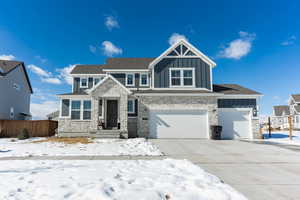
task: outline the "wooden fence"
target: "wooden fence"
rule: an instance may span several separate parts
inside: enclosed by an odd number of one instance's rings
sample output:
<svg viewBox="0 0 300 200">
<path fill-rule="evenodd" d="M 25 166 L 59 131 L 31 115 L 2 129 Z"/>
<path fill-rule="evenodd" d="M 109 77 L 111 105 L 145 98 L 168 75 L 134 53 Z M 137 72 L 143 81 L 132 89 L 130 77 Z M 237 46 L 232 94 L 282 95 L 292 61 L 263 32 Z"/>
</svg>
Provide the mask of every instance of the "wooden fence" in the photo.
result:
<svg viewBox="0 0 300 200">
<path fill-rule="evenodd" d="M 47 137 L 55 135 L 55 130 L 56 130 L 58 126 L 58 122 L 57 121 L 47 120 L 0 120 L 0 137 L 17 137 L 20 132 L 25 128 L 27 129 L 31 137 Z"/>
</svg>

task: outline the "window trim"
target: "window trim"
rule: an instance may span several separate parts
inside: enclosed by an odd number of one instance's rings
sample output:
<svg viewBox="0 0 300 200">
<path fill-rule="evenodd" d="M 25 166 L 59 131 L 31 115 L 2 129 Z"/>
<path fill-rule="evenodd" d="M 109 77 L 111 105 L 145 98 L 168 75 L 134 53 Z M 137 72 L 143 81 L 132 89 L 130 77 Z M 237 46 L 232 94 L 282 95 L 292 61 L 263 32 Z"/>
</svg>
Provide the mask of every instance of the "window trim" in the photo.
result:
<svg viewBox="0 0 300 200">
<path fill-rule="evenodd" d="M 195 68 L 170 68 L 169 71 L 169 87 L 172 88 L 195 88 Z M 184 85 L 184 71 L 187 70 L 192 70 L 192 85 Z M 180 71 L 180 85 L 172 85 L 172 75 L 171 77 L 172 71 L 177 71 L 175 70 Z"/>
<path fill-rule="evenodd" d="M 86 77 L 80 77 L 80 88 L 88 88 L 88 81 L 89 83 L 88 79 L 90 78 Z M 82 79 L 86 79 L 86 84 L 87 82 L 86 86 L 82 86 Z"/>
<path fill-rule="evenodd" d="M 82 111 L 81 113 L 83 105 L 82 104 L 82 100 L 74 99 L 75 100 L 71 100 L 70 109 L 71 107 L 70 111 L 71 109 L 70 119 L 74 121 L 75 120 L 75 121 L 78 120 L 82 120 L 83 119 L 82 116 Z M 80 106 L 79 110 L 77 109 L 73 110 L 72 107 L 72 102 L 75 101 L 79 101 L 80 102 Z M 72 111 L 79 111 L 80 113 L 80 118 L 79 119 L 72 119 Z"/>
<path fill-rule="evenodd" d="M 125 85 L 128 86 L 135 86 L 135 73 L 126 73 L 125 78 Z M 128 75 L 132 75 L 133 77 L 133 78 L 132 81 L 133 79 L 132 84 L 128 84 Z"/>
<path fill-rule="evenodd" d="M 139 82 L 140 86 L 149 86 L 149 74 L 147 73 L 141 73 L 139 74 L 140 78 L 139 76 L 140 80 L 140 84 Z M 147 83 L 146 84 L 142 84 L 142 75 L 146 75 L 147 79 L 146 77 Z"/>
<path fill-rule="evenodd" d="M 60 111 L 59 118 L 67 118 L 73 121 L 91 121 L 93 117 L 93 113 L 92 115 L 93 109 L 92 109 L 93 107 L 93 103 L 92 99 L 87 98 L 81 99 L 76 98 L 76 99 L 67 98 L 64 98 L 60 99 Z M 80 101 L 80 119 L 73 119 L 71 118 L 72 106 L 72 102 L 75 101 Z M 91 119 L 83 119 L 83 113 L 84 109 L 83 102 L 86 101 L 91 101 Z M 69 100 L 69 115 L 67 116 L 61 116 L 62 110 L 62 100 Z"/>
<path fill-rule="evenodd" d="M 128 99 L 128 102 L 127 103 L 130 101 L 134 102 L 132 103 L 133 107 L 133 110 L 131 111 L 130 112 L 127 107 L 127 110 L 128 114 L 135 114 L 135 99 Z"/>
</svg>

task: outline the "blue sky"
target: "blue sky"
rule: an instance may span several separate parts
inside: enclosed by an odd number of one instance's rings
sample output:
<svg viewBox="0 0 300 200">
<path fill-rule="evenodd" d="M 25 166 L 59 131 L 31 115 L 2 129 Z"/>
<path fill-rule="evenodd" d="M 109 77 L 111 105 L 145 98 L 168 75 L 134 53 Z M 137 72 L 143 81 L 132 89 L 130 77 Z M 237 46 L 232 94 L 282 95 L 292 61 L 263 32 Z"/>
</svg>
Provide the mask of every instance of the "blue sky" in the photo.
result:
<svg viewBox="0 0 300 200">
<path fill-rule="evenodd" d="M 57 1 L 21 1 L 1 1 L 0 24 L 0 58 L 12 59 L 24 61 L 27 66 L 32 84 L 35 92 L 32 98 L 32 113 L 38 118 L 55 109 L 57 105 L 55 94 L 68 92 L 72 89 L 68 82 L 68 73 L 74 64 L 99 64 L 104 63 L 107 57 L 156 57 L 169 47 L 170 38 L 184 37 L 217 63 L 217 67 L 213 71 L 214 83 L 236 83 L 256 90 L 264 94 L 261 102 L 261 114 L 270 114 L 273 105 L 286 104 L 290 93 L 300 93 L 300 48 L 299 44 L 300 30 L 300 1 L 226 1 L 153 1 L 145 3 L 141 1 L 77 1 L 73 0 Z"/>
</svg>

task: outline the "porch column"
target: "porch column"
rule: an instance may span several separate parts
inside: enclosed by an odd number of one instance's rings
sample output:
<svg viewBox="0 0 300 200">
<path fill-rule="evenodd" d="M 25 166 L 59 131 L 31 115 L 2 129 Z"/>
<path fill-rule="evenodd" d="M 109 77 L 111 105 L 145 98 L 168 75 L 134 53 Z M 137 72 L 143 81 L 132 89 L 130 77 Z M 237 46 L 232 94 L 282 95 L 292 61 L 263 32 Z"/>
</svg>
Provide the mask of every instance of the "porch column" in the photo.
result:
<svg viewBox="0 0 300 200">
<path fill-rule="evenodd" d="M 121 131 L 128 132 L 127 128 L 128 124 L 127 125 L 128 121 L 128 107 L 127 109 L 128 103 L 128 98 L 127 94 L 125 95 L 121 95 L 120 100 L 120 129 Z"/>
<path fill-rule="evenodd" d="M 99 108 L 98 100 L 100 99 L 93 97 L 92 98 L 92 103 L 91 101 L 92 107 L 91 117 L 90 128 L 90 132 L 95 132 L 97 131 L 98 121 L 98 113 L 99 109 L 98 106 Z"/>
</svg>

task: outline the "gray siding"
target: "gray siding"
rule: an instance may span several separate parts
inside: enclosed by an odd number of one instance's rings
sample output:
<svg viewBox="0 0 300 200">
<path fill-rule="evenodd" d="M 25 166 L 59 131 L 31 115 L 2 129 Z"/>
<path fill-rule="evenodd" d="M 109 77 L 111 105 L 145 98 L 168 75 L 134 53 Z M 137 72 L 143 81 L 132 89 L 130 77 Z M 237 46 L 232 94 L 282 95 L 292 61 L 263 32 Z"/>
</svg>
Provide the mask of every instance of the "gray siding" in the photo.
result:
<svg viewBox="0 0 300 200">
<path fill-rule="evenodd" d="M 20 67 L 18 67 L 12 71 L 4 77 L 0 77 L 0 91 L 2 91 L 2 94 L 0 96 L 0 119 L 10 119 L 10 108 L 13 107 L 14 109 L 14 119 L 20 120 L 25 118 L 19 113 L 25 113 L 29 114 L 30 112 L 30 97 L 31 95 L 29 87 L 27 83 L 25 75 L 23 69 Z M 18 84 L 20 86 L 20 90 L 19 91 L 17 90 L 13 87 L 14 83 Z"/>
<path fill-rule="evenodd" d="M 256 99 L 218 99 L 218 108 L 256 108 Z"/>
<path fill-rule="evenodd" d="M 150 86 L 140 86 L 140 73 L 135 73 L 135 85 L 133 86 L 126 86 L 125 83 L 126 77 L 126 73 L 112 73 L 111 75 L 115 78 L 121 83 L 128 88 L 147 88 Z M 150 80 L 148 75 L 148 80 L 150 84 Z"/>
<path fill-rule="evenodd" d="M 80 88 L 80 78 L 78 77 L 74 77 L 73 80 L 73 92 L 77 93 L 85 90 L 89 88 L 92 88 L 93 84 L 93 78 L 91 77 L 88 78 L 88 88 Z"/>
<path fill-rule="evenodd" d="M 210 70 L 210 66 L 202 60 L 199 58 L 163 58 L 154 68 L 154 86 L 157 88 L 168 88 L 169 86 L 169 69 L 172 68 L 195 68 L 195 76 L 196 87 L 199 88 L 204 88 L 211 89 Z"/>
</svg>

